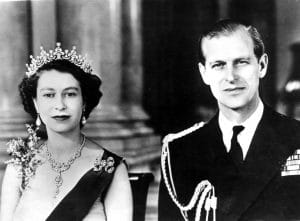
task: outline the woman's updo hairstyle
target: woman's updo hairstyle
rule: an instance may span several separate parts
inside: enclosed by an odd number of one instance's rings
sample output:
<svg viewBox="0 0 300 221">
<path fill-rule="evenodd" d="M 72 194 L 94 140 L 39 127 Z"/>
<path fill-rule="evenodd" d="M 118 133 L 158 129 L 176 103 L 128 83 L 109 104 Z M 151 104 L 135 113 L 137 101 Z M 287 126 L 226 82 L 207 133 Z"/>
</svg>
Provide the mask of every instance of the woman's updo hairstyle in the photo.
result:
<svg viewBox="0 0 300 221">
<path fill-rule="evenodd" d="M 66 72 L 71 74 L 79 83 L 82 91 L 83 101 L 85 105 L 85 110 L 83 114 L 87 120 L 91 112 L 98 104 L 102 95 L 100 88 L 102 81 L 98 76 L 93 74 L 87 73 L 82 69 L 76 65 L 67 60 L 54 60 L 45 64 L 38 69 L 34 75 L 30 76 L 25 76 L 20 83 L 19 88 L 20 94 L 25 111 L 29 113 L 35 120 L 37 116 L 37 113 L 34 105 L 33 100 L 37 95 L 37 91 L 38 81 L 40 76 L 44 71 L 55 70 L 61 72 Z"/>
</svg>

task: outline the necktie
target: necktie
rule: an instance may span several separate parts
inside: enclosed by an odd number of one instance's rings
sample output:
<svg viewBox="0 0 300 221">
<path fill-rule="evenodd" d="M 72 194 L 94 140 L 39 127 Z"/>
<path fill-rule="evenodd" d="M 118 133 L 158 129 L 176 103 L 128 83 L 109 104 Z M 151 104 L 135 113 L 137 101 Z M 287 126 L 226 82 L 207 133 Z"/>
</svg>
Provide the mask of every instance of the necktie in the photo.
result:
<svg viewBox="0 0 300 221">
<path fill-rule="evenodd" d="M 238 142 L 237 138 L 238 134 L 245 128 L 242 126 L 234 126 L 233 129 L 233 133 L 231 141 L 231 147 L 229 153 L 229 154 L 236 165 L 238 166 L 243 163 L 243 153 L 240 144 Z"/>
</svg>

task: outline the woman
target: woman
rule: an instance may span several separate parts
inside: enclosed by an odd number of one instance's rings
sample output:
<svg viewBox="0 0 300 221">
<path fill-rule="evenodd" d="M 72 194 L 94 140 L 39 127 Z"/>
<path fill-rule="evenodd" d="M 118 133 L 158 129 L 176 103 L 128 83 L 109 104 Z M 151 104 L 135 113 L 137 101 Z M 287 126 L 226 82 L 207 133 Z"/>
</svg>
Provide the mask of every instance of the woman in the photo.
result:
<svg viewBox="0 0 300 221">
<path fill-rule="evenodd" d="M 132 198 L 127 169 L 122 158 L 108 151 L 82 134 L 81 130 L 93 108 L 96 107 L 102 95 L 99 89 L 101 81 L 97 76 L 92 74 L 91 67 L 84 57 L 77 55 L 76 49 L 63 51 L 58 43 L 54 51 L 45 52 L 42 48 L 40 56 L 35 58 L 31 57 L 31 63 L 26 74 L 19 87 L 24 109 L 36 119 L 36 129 L 28 127 L 29 135 L 28 139 L 24 142 L 20 140 L 9 142 L 9 151 L 14 158 L 8 163 L 4 177 L 2 188 L 1 221 L 18 220 L 100 220 L 123 220 L 121 221 L 132 220 Z M 36 134 L 43 135 L 44 139 L 39 139 Z"/>
</svg>

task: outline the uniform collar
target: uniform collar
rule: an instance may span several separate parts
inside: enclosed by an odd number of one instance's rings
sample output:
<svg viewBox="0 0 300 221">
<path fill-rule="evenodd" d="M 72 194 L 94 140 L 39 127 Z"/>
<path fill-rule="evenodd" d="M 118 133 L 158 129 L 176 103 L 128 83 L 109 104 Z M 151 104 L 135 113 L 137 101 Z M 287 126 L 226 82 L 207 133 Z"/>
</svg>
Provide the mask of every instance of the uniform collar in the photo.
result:
<svg viewBox="0 0 300 221">
<path fill-rule="evenodd" d="M 242 147 L 244 159 L 245 159 L 247 153 L 251 142 L 258 124 L 262 117 L 264 109 L 264 106 L 261 100 L 259 100 L 259 103 L 256 109 L 250 117 L 240 124 L 246 128 L 238 135 L 238 141 Z M 219 111 L 219 116 L 218 120 L 220 128 L 222 132 L 223 141 L 226 148 L 227 152 L 229 152 L 231 144 L 232 133 L 232 127 L 237 125 L 236 123 L 229 120 L 223 115 L 221 111 Z"/>
</svg>

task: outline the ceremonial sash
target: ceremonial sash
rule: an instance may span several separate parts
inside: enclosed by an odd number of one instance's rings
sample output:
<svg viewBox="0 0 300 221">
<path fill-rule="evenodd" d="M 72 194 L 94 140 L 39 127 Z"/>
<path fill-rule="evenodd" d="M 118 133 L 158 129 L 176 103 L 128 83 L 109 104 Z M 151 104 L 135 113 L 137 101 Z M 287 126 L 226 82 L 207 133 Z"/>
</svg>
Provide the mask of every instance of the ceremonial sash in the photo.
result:
<svg viewBox="0 0 300 221">
<path fill-rule="evenodd" d="M 119 164 L 121 160 L 121 158 L 114 154 L 106 150 L 105 149 L 101 160 L 97 166 L 89 170 L 79 181 L 76 185 L 62 200 L 56 207 L 48 217 L 45 221 L 80 221 L 84 219 L 95 202 L 98 197 L 103 201 L 105 195 L 114 175 L 115 169 Z M 110 161 L 110 164 L 107 163 Z"/>
</svg>

